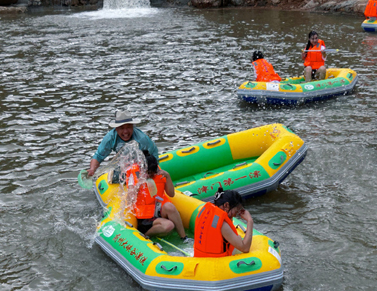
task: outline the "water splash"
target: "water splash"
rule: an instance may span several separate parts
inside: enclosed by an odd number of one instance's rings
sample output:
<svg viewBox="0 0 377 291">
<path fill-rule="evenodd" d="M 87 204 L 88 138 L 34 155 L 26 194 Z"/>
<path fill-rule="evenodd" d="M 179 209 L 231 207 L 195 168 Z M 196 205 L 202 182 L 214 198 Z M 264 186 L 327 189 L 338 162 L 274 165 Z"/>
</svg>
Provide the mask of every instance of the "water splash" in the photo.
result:
<svg viewBox="0 0 377 291">
<path fill-rule="evenodd" d="M 132 213 L 136 202 L 138 193 L 142 184 L 147 183 L 148 176 L 147 173 L 147 165 L 145 156 L 141 150 L 139 150 L 139 144 L 135 141 L 130 141 L 122 147 L 110 162 L 104 166 L 99 167 L 92 178 L 97 181 L 99 177 L 106 173 L 110 173 L 110 171 L 118 172 L 119 174 L 120 191 L 118 193 L 119 197 L 113 197 L 116 199 L 120 199 L 121 203 L 119 212 L 116 217 L 119 221 L 123 221 L 127 218 L 128 214 Z M 137 172 L 137 175 L 132 175 L 132 172 Z M 127 187 L 123 187 L 126 183 Z"/>
<path fill-rule="evenodd" d="M 150 1 L 148 0 L 105 0 L 103 6 L 103 10 L 116 10 L 132 8 L 150 8 Z"/>
<path fill-rule="evenodd" d="M 148 17 L 158 12 L 158 8 L 150 8 L 150 0 L 105 0 L 103 5 L 103 9 L 96 11 L 78 13 L 69 17 L 88 18 L 95 20 L 106 19 L 133 18 Z"/>
</svg>

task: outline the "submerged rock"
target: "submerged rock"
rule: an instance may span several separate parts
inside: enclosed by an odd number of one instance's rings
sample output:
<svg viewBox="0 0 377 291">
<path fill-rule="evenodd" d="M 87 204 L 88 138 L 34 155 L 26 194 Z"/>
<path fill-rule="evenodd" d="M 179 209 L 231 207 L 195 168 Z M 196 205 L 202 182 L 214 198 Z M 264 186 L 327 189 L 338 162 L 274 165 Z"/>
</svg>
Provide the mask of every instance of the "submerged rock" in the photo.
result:
<svg viewBox="0 0 377 291">
<path fill-rule="evenodd" d="M 27 11 L 27 7 L 23 6 L 24 7 L 15 7 L 11 6 L 7 7 L 3 6 L 0 6 L 0 14 L 18 14 L 25 13 Z"/>
</svg>

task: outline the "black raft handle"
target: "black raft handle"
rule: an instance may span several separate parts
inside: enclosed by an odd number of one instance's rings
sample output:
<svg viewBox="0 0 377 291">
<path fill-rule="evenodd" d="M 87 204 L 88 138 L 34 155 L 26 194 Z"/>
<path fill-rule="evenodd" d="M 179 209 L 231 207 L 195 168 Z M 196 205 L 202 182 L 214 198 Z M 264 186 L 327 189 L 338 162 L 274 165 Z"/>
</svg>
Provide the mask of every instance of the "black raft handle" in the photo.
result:
<svg viewBox="0 0 377 291">
<path fill-rule="evenodd" d="M 179 182 L 175 184 L 175 188 L 176 187 L 186 184 L 190 183 L 190 181 L 181 181 L 183 182 Z"/>
<path fill-rule="evenodd" d="M 209 142 L 208 141 L 207 146 L 211 146 L 221 142 L 221 140 L 217 140 L 213 142 Z"/>
<path fill-rule="evenodd" d="M 246 229 L 243 225 L 239 224 L 236 226 L 236 229 L 239 228 L 245 233 L 246 233 Z"/>
<path fill-rule="evenodd" d="M 242 163 L 237 164 L 231 169 L 233 169 L 249 164 L 246 162 L 242 162 Z"/>
<path fill-rule="evenodd" d="M 167 269 L 164 265 L 161 265 L 161 268 L 168 272 L 171 272 L 177 269 L 177 266 L 172 267 L 171 269 Z"/>
<path fill-rule="evenodd" d="M 217 175 L 220 173 L 212 172 L 207 172 L 203 177 L 203 178 L 207 178 L 208 174 L 210 176 Z"/>
<path fill-rule="evenodd" d="M 98 188 L 101 192 L 102 191 L 105 189 L 102 185 L 102 181 L 101 181 L 98 186 Z"/>
<path fill-rule="evenodd" d="M 195 150 L 195 147 L 193 147 L 189 149 L 184 151 L 183 150 L 180 152 L 185 153 L 189 153 Z"/>
<path fill-rule="evenodd" d="M 162 246 L 158 243 L 157 242 L 153 242 L 153 245 L 157 247 L 160 251 L 164 251 Z"/>
<path fill-rule="evenodd" d="M 169 155 L 165 155 L 161 157 L 160 156 L 159 161 L 161 161 L 169 157 Z"/>
<path fill-rule="evenodd" d="M 282 164 L 284 160 L 284 158 L 282 154 L 280 157 L 280 163 L 273 163 L 274 166 L 278 166 Z"/>
<path fill-rule="evenodd" d="M 255 261 L 251 261 L 250 263 L 246 263 L 245 261 L 240 261 L 237 263 L 237 267 L 239 267 L 239 266 L 244 264 L 248 266 L 250 266 L 255 265 Z"/>
</svg>

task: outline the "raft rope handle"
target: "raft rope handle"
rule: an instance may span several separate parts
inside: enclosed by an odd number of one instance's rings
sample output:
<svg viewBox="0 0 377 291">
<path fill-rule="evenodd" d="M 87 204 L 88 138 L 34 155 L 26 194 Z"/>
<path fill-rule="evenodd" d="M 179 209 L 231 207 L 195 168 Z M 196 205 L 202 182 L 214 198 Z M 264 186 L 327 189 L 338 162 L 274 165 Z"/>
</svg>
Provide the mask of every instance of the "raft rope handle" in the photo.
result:
<svg viewBox="0 0 377 291">
<path fill-rule="evenodd" d="M 282 164 L 284 160 L 284 158 L 282 154 L 280 157 L 281 162 L 280 160 L 280 163 L 273 163 L 274 166 L 278 166 Z"/>
<path fill-rule="evenodd" d="M 125 224 L 129 227 L 133 228 L 133 226 L 130 222 L 126 221 L 125 220 Z"/>
<path fill-rule="evenodd" d="M 161 268 L 168 272 L 171 272 L 177 269 L 177 266 L 172 267 L 171 269 L 167 269 L 164 265 L 161 265 Z"/>
<path fill-rule="evenodd" d="M 255 265 L 255 261 L 251 261 L 250 263 L 246 263 L 245 261 L 240 261 L 237 263 L 237 267 L 241 267 L 239 266 L 245 264 L 245 265 L 250 266 Z"/>
<path fill-rule="evenodd" d="M 217 140 L 213 142 L 209 142 L 208 141 L 207 146 L 211 146 L 221 142 L 220 138 L 219 140 Z"/>
<path fill-rule="evenodd" d="M 181 181 L 183 182 L 179 182 L 175 184 L 175 188 L 176 187 L 186 184 L 190 183 L 190 181 Z"/>
<path fill-rule="evenodd" d="M 234 169 L 248 164 L 247 162 L 242 162 L 244 163 L 237 164 L 232 168 Z"/>
<path fill-rule="evenodd" d="M 279 242 L 275 241 L 272 243 L 274 244 L 274 248 L 276 248 L 276 250 L 279 246 Z"/>
<path fill-rule="evenodd" d="M 148 240 L 149 238 L 150 237 L 140 232 L 139 234 L 141 234 L 139 235 Z"/>
<path fill-rule="evenodd" d="M 159 161 L 160 161 L 165 159 L 169 157 L 169 155 L 165 155 L 161 157 L 160 156 Z"/>
<path fill-rule="evenodd" d="M 206 175 L 211 175 L 209 176 L 220 174 L 218 173 L 212 172 L 208 172 L 202 177 L 205 178 L 208 176 Z"/>
<path fill-rule="evenodd" d="M 105 190 L 103 189 L 105 188 L 101 185 L 102 183 L 102 181 L 101 181 L 98 186 L 98 189 L 101 191 Z"/>
<path fill-rule="evenodd" d="M 195 151 L 195 147 L 194 147 L 190 148 L 191 149 L 184 151 L 180 151 L 183 153 L 189 153 L 193 151 L 194 149 Z"/>
<path fill-rule="evenodd" d="M 236 226 L 236 229 L 239 228 L 245 233 L 246 233 L 246 229 L 243 225 L 239 224 Z"/>
<path fill-rule="evenodd" d="M 153 245 L 157 247 L 157 249 L 158 247 L 160 251 L 164 251 L 162 246 L 158 243 L 157 242 L 153 242 Z"/>
</svg>

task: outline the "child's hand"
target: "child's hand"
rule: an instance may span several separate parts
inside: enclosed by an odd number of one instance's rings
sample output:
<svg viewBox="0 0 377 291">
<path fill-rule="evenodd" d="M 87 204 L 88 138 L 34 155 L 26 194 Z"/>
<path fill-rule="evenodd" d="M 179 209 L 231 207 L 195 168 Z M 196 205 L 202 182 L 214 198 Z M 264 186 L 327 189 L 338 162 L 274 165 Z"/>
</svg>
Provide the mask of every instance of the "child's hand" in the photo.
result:
<svg viewBox="0 0 377 291">
<path fill-rule="evenodd" d="M 170 177 L 170 175 L 167 171 L 160 169 L 159 169 L 157 173 L 158 175 L 162 175 L 163 177 L 168 178 Z"/>
</svg>

